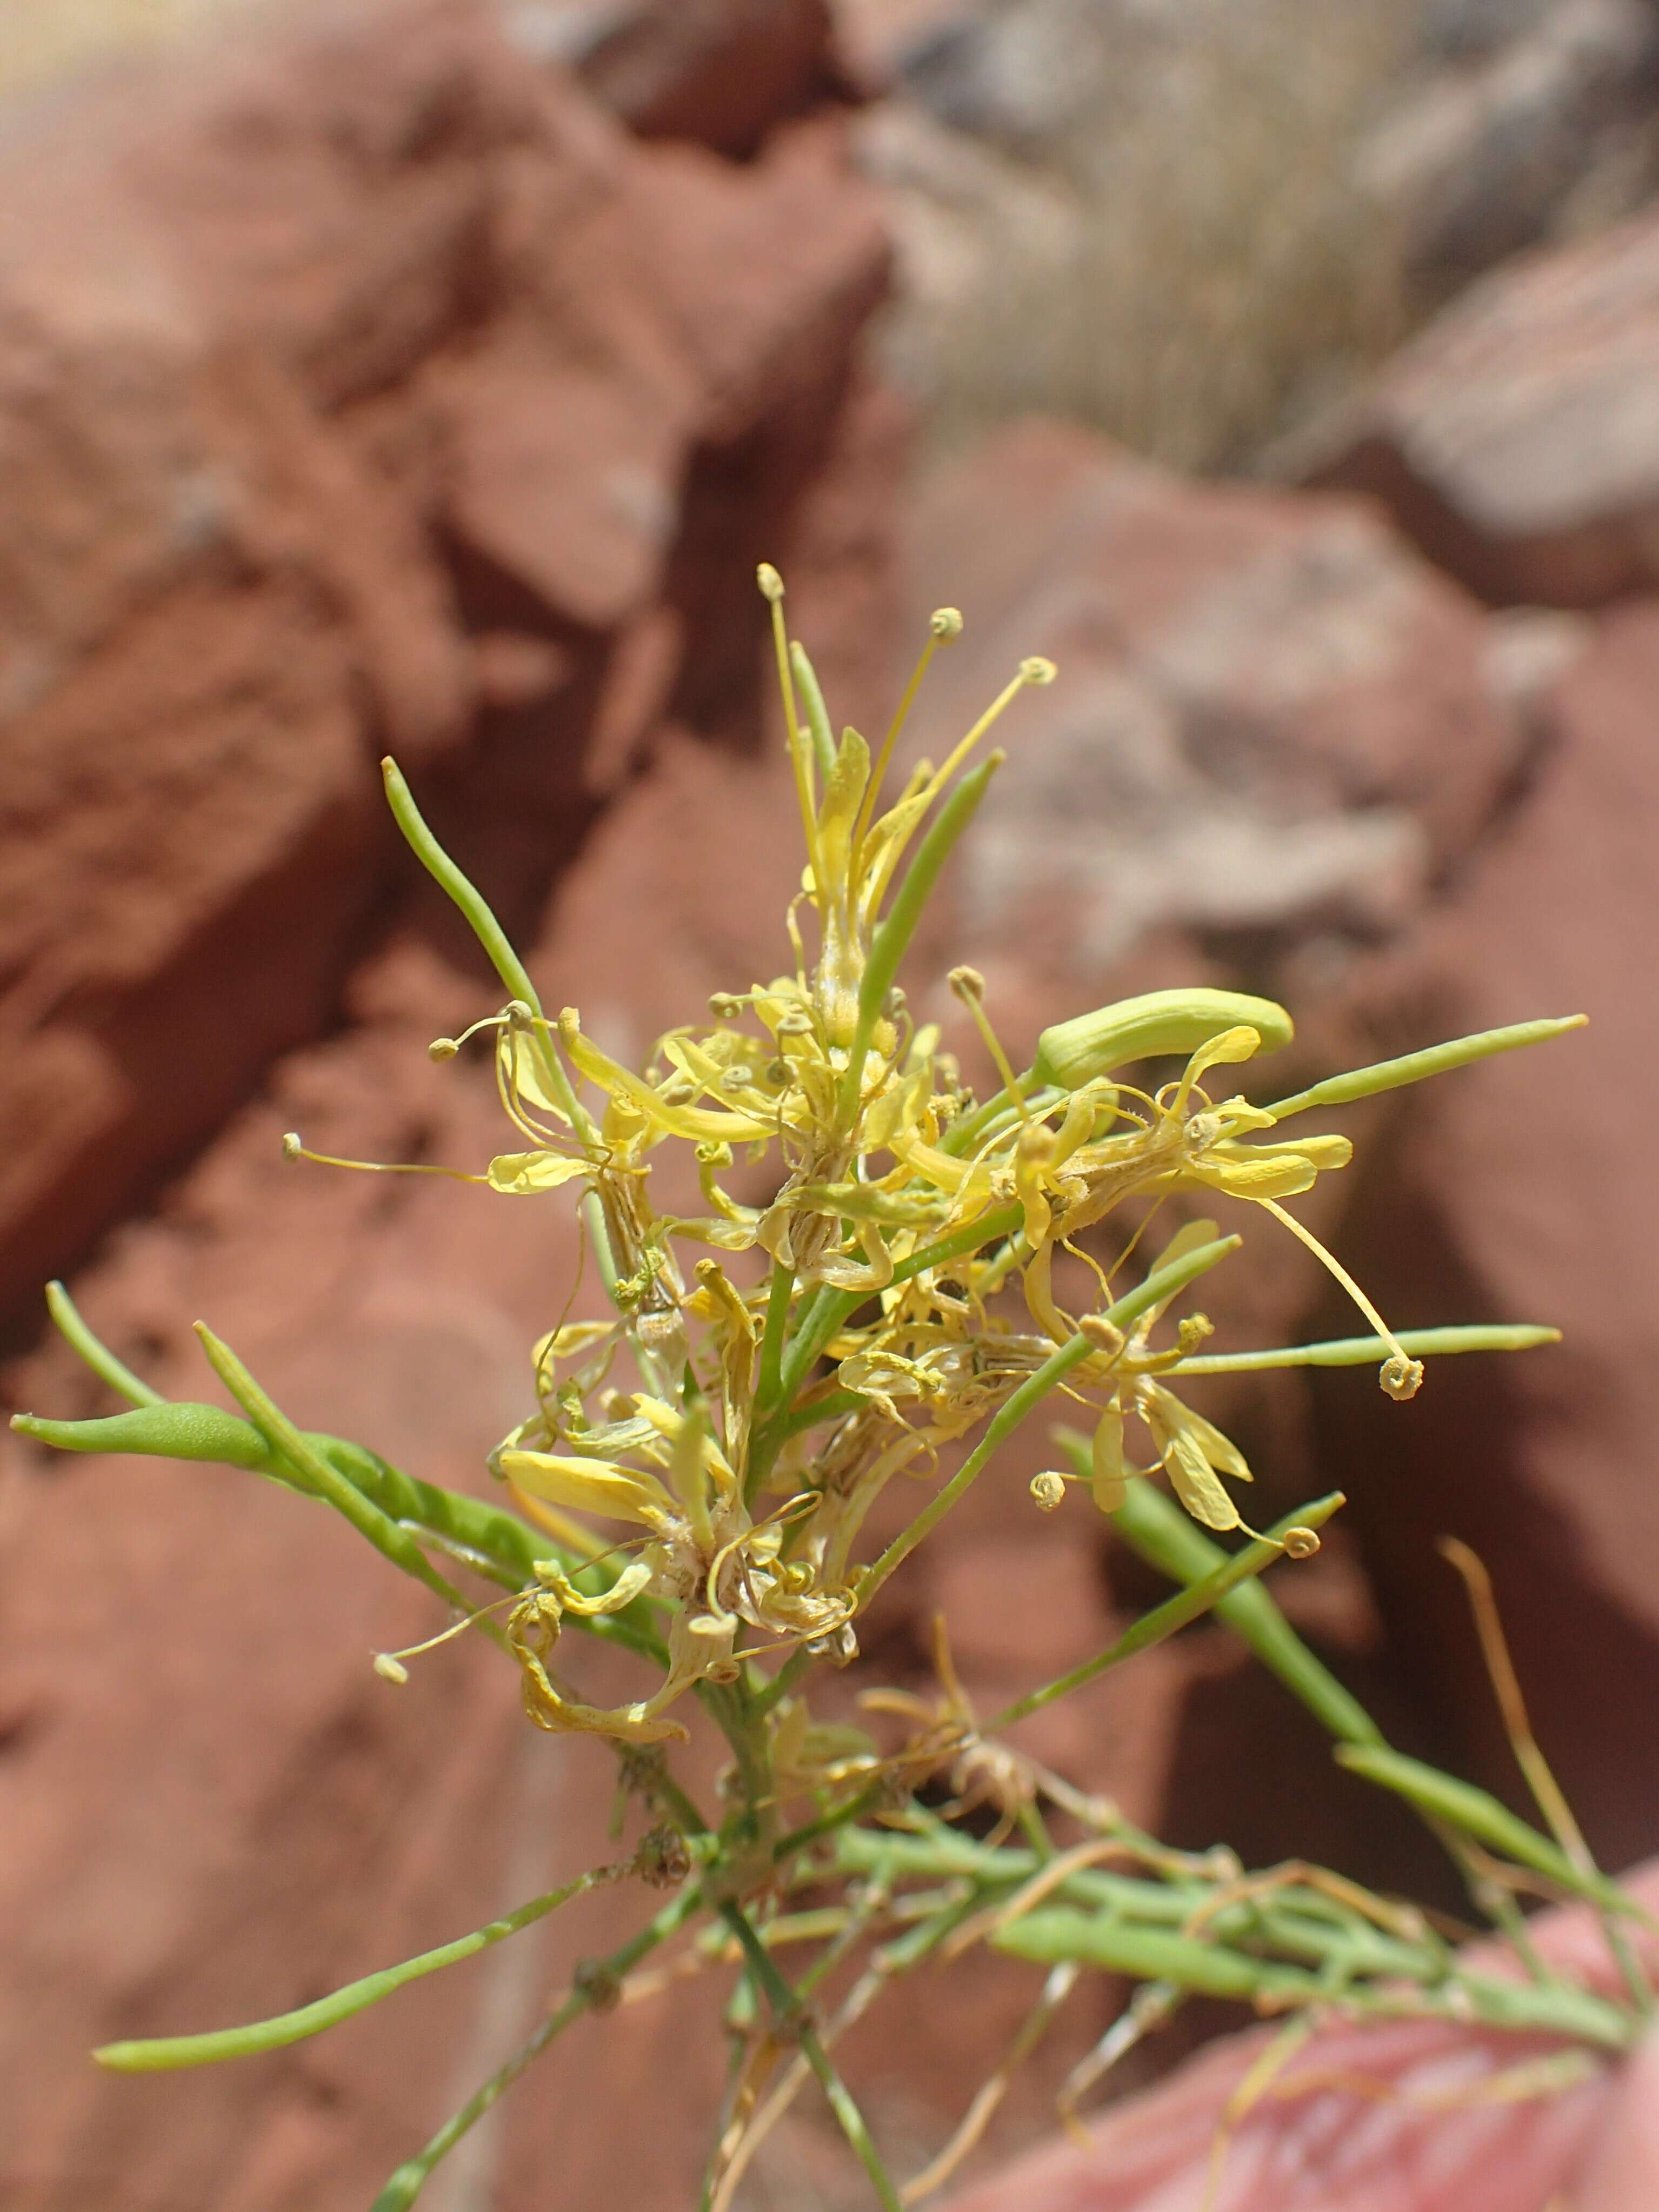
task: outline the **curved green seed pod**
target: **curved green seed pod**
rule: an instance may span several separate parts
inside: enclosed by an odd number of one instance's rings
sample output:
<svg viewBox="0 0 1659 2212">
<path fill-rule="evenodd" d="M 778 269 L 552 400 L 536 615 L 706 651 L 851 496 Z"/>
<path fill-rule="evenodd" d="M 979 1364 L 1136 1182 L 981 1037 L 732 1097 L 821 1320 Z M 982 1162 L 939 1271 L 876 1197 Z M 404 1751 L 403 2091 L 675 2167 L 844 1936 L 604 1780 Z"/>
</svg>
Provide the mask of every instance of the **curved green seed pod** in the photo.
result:
<svg viewBox="0 0 1659 2212">
<path fill-rule="evenodd" d="M 64 1422 L 22 1413 L 12 1418 L 12 1429 L 58 1449 L 76 1451 L 159 1455 L 188 1461 L 220 1462 L 261 1474 L 271 1471 L 272 1455 L 265 1441 L 251 1424 L 213 1406 L 185 1402 L 161 1402 L 111 1417 Z"/>
<path fill-rule="evenodd" d="M 1212 988 L 1195 988 L 1147 993 L 1052 1026 L 1042 1033 L 1031 1074 L 1036 1082 L 1073 1091 L 1132 1061 L 1164 1055 L 1188 1056 L 1231 1028 L 1247 1026 L 1259 1033 L 1261 1051 L 1274 1051 L 1291 1041 L 1295 1029 L 1290 1014 L 1276 1003 L 1247 994 Z"/>
</svg>

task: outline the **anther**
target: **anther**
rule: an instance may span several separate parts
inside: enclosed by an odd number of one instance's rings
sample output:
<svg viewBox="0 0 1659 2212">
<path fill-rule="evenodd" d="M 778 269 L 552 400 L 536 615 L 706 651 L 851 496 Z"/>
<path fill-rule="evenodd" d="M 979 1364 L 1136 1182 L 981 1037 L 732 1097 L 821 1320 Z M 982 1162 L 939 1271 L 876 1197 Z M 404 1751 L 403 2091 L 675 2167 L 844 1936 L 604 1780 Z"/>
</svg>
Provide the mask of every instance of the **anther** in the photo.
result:
<svg viewBox="0 0 1659 2212">
<path fill-rule="evenodd" d="M 963 617 L 958 609 L 946 606 L 936 610 L 930 615 L 928 626 L 931 635 L 941 642 L 952 642 L 962 635 L 964 626 Z"/>
<path fill-rule="evenodd" d="M 1098 1351 L 1115 1359 L 1121 1356 L 1127 1340 L 1123 1333 L 1103 1315 L 1091 1314 L 1082 1317 L 1078 1323 L 1079 1332 Z"/>
<path fill-rule="evenodd" d="M 1414 1396 L 1421 1386 L 1424 1376 L 1423 1363 L 1409 1358 L 1401 1350 L 1386 1360 L 1379 1370 L 1379 1383 L 1383 1391 L 1396 1401 L 1406 1401 Z"/>
<path fill-rule="evenodd" d="M 763 596 L 775 605 L 784 598 L 784 584 L 777 569 L 770 562 L 761 562 L 757 568 L 757 581 Z"/>
<path fill-rule="evenodd" d="M 1032 1476 L 1029 1487 L 1033 1503 L 1042 1511 L 1050 1512 L 1060 1507 L 1064 1502 L 1066 1485 L 1064 1477 L 1057 1472 L 1045 1471 Z"/>
<path fill-rule="evenodd" d="M 1028 686 L 1043 687 L 1054 683 L 1058 674 L 1056 665 L 1049 659 L 1041 656 L 1032 656 L 1020 662 L 1019 677 Z"/>
<path fill-rule="evenodd" d="M 305 1150 L 300 1134 L 291 1131 L 283 1135 L 282 1143 L 283 1157 L 290 1161 L 296 1160 L 305 1156 Z"/>
<path fill-rule="evenodd" d="M 428 1046 L 428 1057 L 434 1061 L 446 1061 L 454 1057 L 461 1047 L 484 1030 L 500 1030 L 503 1026 L 531 1018 L 531 1010 L 520 1001 L 514 1000 L 500 1013 L 486 1016 L 474 1022 L 457 1037 L 439 1037 Z"/>
<path fill-rule="evenodd" d="M 727 1020 L 736 1018 L 741 1010 L 742 1002 L 733 994 L 723 992 L 711 994 L 708 1002 L 710 1014 L 716 1019 Z"/>
<path fill-rule="evenodd" d="M 1311 1557 L 1321 1549 L 1321 1539 L 1316 1529 L 1298 1525 L 1285 1530 L 1282 1540 L 1285 1553 L 1294 1561 Z"/>
<path fill-rule="evenodd" d="M 1208 1316 L 1200 1312 L 1182 1319 L 1177 1325 L 1177 1346 L 1183 1358 L 1196 1352 L 1204 1341 L 1214 1333 L 1214 1324 Z"/>
<path fill-rule="evenodd" d="M 950 969 L 947 980 L 952 993 L 965 1004 L 982 1000 L 986 987 L 983 975 L 970 966 L 961 965 Z"/>
<path fill-rule="evenodd" d="M 400 1686 L 407 1683 L 410 1678 L 408 1670 L 398 1659 L 389 1653 L 381 1652 L 375 1655 L 373 1662 L 375 1673 L 386 1681 Z"/>
</svg>

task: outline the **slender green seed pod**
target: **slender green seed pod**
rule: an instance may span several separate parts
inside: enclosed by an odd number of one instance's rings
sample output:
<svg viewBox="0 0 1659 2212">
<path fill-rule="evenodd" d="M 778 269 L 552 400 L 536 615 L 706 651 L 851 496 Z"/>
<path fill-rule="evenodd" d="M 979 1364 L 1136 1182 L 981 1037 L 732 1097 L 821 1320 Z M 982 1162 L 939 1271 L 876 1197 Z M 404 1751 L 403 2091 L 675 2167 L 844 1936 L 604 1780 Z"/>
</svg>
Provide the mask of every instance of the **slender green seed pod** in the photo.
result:
<svg viewBox="0 0 1659 2212">
<path fill-rule="evenodd" d="M 106 1418 L 73 1421 L 54 1420 L 24 1413 L 12 1417 L 13 1430 L 60 1449 L 165 1456 L 186 1461 L 218 1462 L 262 1474 L 271 1471 L 271 1455 L 266 1441 L 252 1425 L 217 1407 L 204 1404 L 163 1402 Z"/>
<path fill-rule="evenodd" d="M 799 642 L 791 642 L 789 659 L 805 709 L 818 775 L 826 781 L 834 770 L 837 749 L 822 689 L 808 655 Z"/>
<path fill-rule="evenodd" d="M 1570 1017 L 1541 1018 L 1476 1033 L 1327 1079 L 1269 1108 L 1278 1121 L 1310 1109 L 1335 1106 L 1413 1084 L 1497 1054 L 1559 1037 L 1586 1024 L 1589 1017 L 1577 1013 Z"/>
<path fill-rule="evenodd" d="M 1031 1074 L 1036 1082 L 1070 1091 L 1135 1060 L 1165 1055 L 1190 1055 L 1224 1031 L 1242 1026 L 1256 1030 L 1262 1051 L 1273 1051 L 1290 1042 L 1295 1031 L 1291 1016 L 1276 1003 L 1247 994 L 1206 988 L 1152 991 L 1052 1026 L 1042 1033 Z"/>
<path fill-rule="evenodd" d="M 1340 1745 L 1334 1754 L 1340 1765 L 1403 1796 L 1433 1818 L 1450 1824 L 1489 1848 L 1545 1876 L 1563 1889 L 1592 1900 L 1607 1911 L 1643 1917 L 1639 1905 L 1614 1882 L 1575 1866 L 1559 1845 L 1520 1819 L 1490 1793 L 1444 1774 L 1428 1765 L 1381 1746 Z"/>
<path fill-rule="evenodd" d="M 1299 1967 L 1263 1960 L 1217 1943 L 1161 1929 L 1131 1925 L 1109 1916 L 1085 1915 L 1057 1908 L 1031 1912 L 1000 1929 L 992 1940 L 995 1948 L 1045 1964 L 1070 1959 L 1141 1978 L 1164 1978 L 1195 1992 L 1248 2002 L 1259 1996 L 1308 2002 L 1320 1996 L 1323 1987 L 1318 1976 Z"/>
</svg>

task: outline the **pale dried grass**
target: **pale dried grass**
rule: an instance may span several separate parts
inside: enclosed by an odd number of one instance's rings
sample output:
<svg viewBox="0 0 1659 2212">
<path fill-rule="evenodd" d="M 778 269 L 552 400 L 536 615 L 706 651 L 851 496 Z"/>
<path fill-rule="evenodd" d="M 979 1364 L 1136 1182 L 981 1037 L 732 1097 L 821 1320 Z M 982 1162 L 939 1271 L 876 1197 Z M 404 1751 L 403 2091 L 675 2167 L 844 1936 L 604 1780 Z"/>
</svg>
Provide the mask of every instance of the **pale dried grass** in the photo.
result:
<svg viewBox="0 0 1659 2212">
<path fill-rule="evenodd" d="M 258 2 L 255 0 L 0 0 L 0 98 L 13 96 L 47 84 L 117 54 L 173 39 L 198 27 L 214 23 Z"/>
<path fill-rule="evenodd" d="M 1354 177 L 1354 146 L 1409 51 L 1418 0 L 1182 0 L 1115 47 L 1091 111 L 1046 145 L 1012 152 L 975 144 L 979 206 L 951 179 L 934 189 L 917 170 L 895 185 L 906 288 L 885 335 L 890 365 L 921 398 L 942 444 L 960 443 L 996 420 L 1029 410 L 1060 412 L 1097 425 L 1140 451 L 1183 469 L 1236 465 L 1336 393 L 1397 341 L 1404 324 L 1397 240 Z M 1040 240 L 1033 237 L 1034 192 L 1046 193 L 1052 213 Z"/>
</svg>

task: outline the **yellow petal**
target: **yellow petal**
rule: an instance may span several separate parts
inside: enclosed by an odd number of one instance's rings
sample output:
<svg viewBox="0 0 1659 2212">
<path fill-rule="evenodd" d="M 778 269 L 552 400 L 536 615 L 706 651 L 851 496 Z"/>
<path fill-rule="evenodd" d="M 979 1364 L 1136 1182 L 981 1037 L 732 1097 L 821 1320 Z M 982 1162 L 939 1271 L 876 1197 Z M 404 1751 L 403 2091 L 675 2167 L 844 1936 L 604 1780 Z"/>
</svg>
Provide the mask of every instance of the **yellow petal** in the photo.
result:
<svg viewBox="0 0 1659 2212">
<path fill-rule="evenodd" d="M 870 1153 L 888 1148 L 896 1134 L 915 1123 L 930 1091 L 932 1069 L 925 1065 L 915 1067 L 904 1079 L 890 1086 L 866 1111 L 861 1127 L 862 1148 Z"/>
<path fill-rule="evenodd" d="M 563 1508 L 635 1522 L 655 1529 L 673 1514 L 669 1492 L 654 1477 L 609 1461 L 558 1455 L 523 1449 L 508 1449 L 496 1454 L 495 1463 L 503 1478 L 532 1495 Z"/>
<path fill-rule="evenodd" d="M 549 1578 L 564 1609 L 586 1618 L 611 1614 L 625 1608 L 648 1586 L 653 1570 L 643 1561 L 635 1561 L 626 1566 L 609 1589 L 593 1597 L 583 1594 L 562 1574 Z"/>
<path fill-rule="evenodd" d="M 1238 1510 L 1194 1437 L 1183 1431 L 1171 1438 L 1164 1462 L 1181 1503 L 1193 1517 L 1212 1530 L 1221 1531 L 1240 1525 Z"/>
<path fill-rule="evenodd" d="M 581 1175 L 592 1172 L 592 1164 L 584 1158 L 544 1151 L 534 1151 L 499 1156 L 490 1162 L 487 1178 L 492 1189 L 512 1194 L 528 1194 L 556 1188 Z"/>
<path fill-rule="evenodd" d="M 1200 1415 L 1183 1405 L 1181 1425 L 1183 1432 L 1192 1437 L 1212 1467 L 1238 1480 L 1254 1480 L 1245 1458 L 1231 1439 Z"/>
<path fill-rule="evenodd" d="M 1279 1199 L 1307 1191 L 1316 1182 L 1318 1168 L 1304 1157 L 1253 1158 L 1246 1148 L 1232 1149 L 1218 1145 L 1185 1164 L 1178 1172 L 1182 1177 L 1246 1200 Z"/>
<path fill-rule="evenodd" d="M 1095 1431 L 1091 1449 L 1091 1491 L 1095 1504 L 1104 1514 L 1116 1511 L 1127 1497 L 1127 1479 L 1123 1446 L 1123 1419 L 1115 1401 L 1106 1407 Z"/>
</svg>

